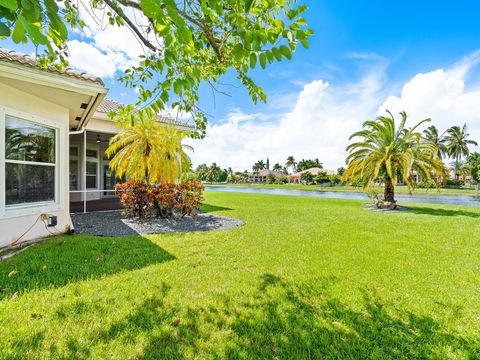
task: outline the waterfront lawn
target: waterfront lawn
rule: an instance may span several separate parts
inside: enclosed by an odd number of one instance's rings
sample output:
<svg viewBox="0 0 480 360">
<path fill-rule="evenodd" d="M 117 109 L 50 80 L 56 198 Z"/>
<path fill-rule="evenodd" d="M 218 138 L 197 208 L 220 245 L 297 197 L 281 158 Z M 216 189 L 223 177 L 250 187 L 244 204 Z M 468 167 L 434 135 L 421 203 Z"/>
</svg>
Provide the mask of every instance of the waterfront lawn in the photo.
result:
<svg viewBox="0 0 480 360">
<path fill-rule="evenodd" d="M 205 184 L 208 186 L 218 186 L 239 187 L 243 188 L 247 187 L 251 188 L 270 189 L 304 190 L 317 191 L 329 191 L 352 192 L 364 192 L 362 187 L 346 185 L 323 186 L 319 185 L 293 184 L 268 184 L 246 183 L 216 183 L 214 184 Z M 479 195 L 473 186 L 472 188 L 446 188 L 434 189 L 416 188 L 413 193 L 415 194 L 428 195 L 462 195 L 475 196 Z M 395 187 L 396 193 L 403 194 L 408 194 L 409 192 L 408 187 L 403 185 L 399 185 Z"/>
<path fill-rule="evenodd" d="M 74 235 L 50 239 L 0 264 L 0 358 L 140 358 L 144 359 L 175 358 L 279 358 L 476 358 L 480 357 L 480 276 L 480 208 L 420 205 L 407 212 L 378 213 L 365 210 L 359 201 L 213 192 L 206 192 L 204 210 L 245 220 L 246 226 L 227 231 L 107 238 Z"/>
</svg>

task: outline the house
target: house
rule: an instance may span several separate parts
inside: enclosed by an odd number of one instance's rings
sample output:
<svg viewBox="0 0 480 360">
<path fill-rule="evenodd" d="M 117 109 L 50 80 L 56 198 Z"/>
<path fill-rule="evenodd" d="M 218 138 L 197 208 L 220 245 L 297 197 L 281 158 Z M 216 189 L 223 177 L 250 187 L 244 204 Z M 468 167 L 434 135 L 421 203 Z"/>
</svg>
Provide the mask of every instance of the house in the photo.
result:
<svg viewBox="0 0 480 360">
<path fill-rule="evenodd" d="M 296 184 L 300 184 L 302 183 L 301 178 L 302 174 L 307 172 L 311 173 L 314 177 L 318 175 L 320 172 L 324 172 L 328 175 L 333 175 L 337 174 L 333 171 L 326 169 L 317 167 L 313 167 L 293 174 L 288 176 L 288 182 L 291 183 Z"/>
<path fill-rule="evenodd" d="M 119 203 L 113 192 L 116 176 L 108 169 L 109 159 L 104 155 L 109 139 L 121 129 L 106 115 L 109 111 L 118 109 L 120 103 L 105 99 L 108 90 L 100 78 L 70 69 L 59 70 L 54 67 L 44 69 L 37 66 L 34 58 L 17 52 L 0 48 L 0 247 L 22 240 L 27 240 L 70 231 L 73 227 L 70 216 L 70 211 L 91 211 L 118 207 Z M 176 126 L 188 130 L 193 130 L 192 126 L 177 121 Z M 160 116 L 159 121 L 168 121 Z"/>
<path fill-rule="evenodd" d="M 279 171 L 275 171 L 267 169 L 262 169 L 257 172 L 249 173 L 248 172 L 247 182 L 260 183 L 266 183 L 268 178 L 273 176 L 273 177 L 277 179 L 283 176 L 284 174 L 283 172 Z"/>
</svg>

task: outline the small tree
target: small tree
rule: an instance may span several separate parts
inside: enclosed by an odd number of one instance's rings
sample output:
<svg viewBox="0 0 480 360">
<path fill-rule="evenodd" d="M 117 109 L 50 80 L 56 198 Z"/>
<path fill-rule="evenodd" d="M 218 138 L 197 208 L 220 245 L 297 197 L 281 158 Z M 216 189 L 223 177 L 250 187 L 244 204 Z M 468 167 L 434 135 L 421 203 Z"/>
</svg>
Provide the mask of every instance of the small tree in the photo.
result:
<svg viewBox="0 0 480 360">
<path fill-rule="evenodd" d="M 176 129 L 172 124 L 165 125 L 159 123 L 156 117 L 149 117 L 142 113 L 137 113 L 127 120 L 121 118 L 117 118 L 117 124 L 122 128 L 120 132 L 112 138 L 106 152 L 107 157 L 111 158 L 109 165 L 119 178 L 126 177 L 133 180 L 157 183 L 164 182 L 177 182 L 183 172 L 189 170 L 191 165 L 190 159 L 184 151 L 185 145 L 181 144 L 187 133 Z"/>
<path fill-rule="evenodd" d="M 475 184 L 475 186 L 478 196 L 480 177 L 480 153 L 476 152 L 471 154 L 470 154 L 467 159 L 467 165 L 469 173 L 472 179 Z"/>
<path fill-rule="evenodd" d="M 266 101 L 266 95 L 250 76 L 254 68 L 264 69 L 274 63 L 291 58 L 298 47 L 309 47 L 308 39 L 313 33 L 302 14 L 307 10 L 307 6 L 296 0 L 243 1 L 235 0 L 210 0 L 206 1 L 190 0 L 113 0 L 55 1 L 51 0 L 35 1 L 6 0 L 0 2 L 0 38 L 7 38 L 16 43 L 30 43 L 49 52 L 40 61 L 45 65 L 60 58 L 61 65 L 65 66 L 68 41 L 72 35 L 80 31 L 90 21 L 96 22 L 103 30 L 108 26 L 128 29 L 144 50 L 137 63 L 132 64 L 119 79 L 128 87 L 139 91 L 138 105 L 153 114 L 170 107 L 190 113 L 196 123 L 198 135 L 203 135 L 206 129 L 206 114 L 201 111 L 198 105 L 200 89 L 203 84 L 211 84 L 213 89 L 218 89 L 214 84 L 228 72 L 233 74 L 246 89 L 254 102 Z"/>
<path fill-rule="evenodd" d="M 268 174 L 266 179 L 266 183 L 269 184 L 274 184 L 276 181 L 276 177 L 274 175 L 270 174 Z"/>
<path fill-rule="evenodd" d="M 325 171 L 321 171 L 315 176 L 314 181 L 318 184 L 323 184 L 331 182 L 329 177 Z"/>
<path fill-rule="evenodd" d="M 312 175 L 309 171 L 305 171 L 307 172 L 302 173 L 300 178 L 301 178 L 302 181 L 308 184 L 312 183 L 314 179 L 313 173 Z"/>
<path fill-rule="evenodd" d="M 417 129 L 421 125 L 432 120 L 426 119 L 409 128 L 406 127 L 407 116 L 406 112 L 401 112 L 401 120 L 398 127 L 392 114 L 388 111 L 388 117 L 381 116 L 374 120 L 365 121 L 362 130 L 353 134 L 350 139 L 356 138 L 360 140 L 351 144 L 347 148 L 349 155 L 347 159 L 348 167 L 343 176 L 343 180 L 352 183 L 360 180 L 364 188 L 373 182 L 381 181 L 384 185 L 384 199 L 377 204 L 380 207 L 395 208 L 395 186 L 397 179 L 402 178 L 411 192 L 415 183 L 413 175 L 415 171 L 426 181 L 439 179 L 446 176 L 447 172 L 442 161 L 438 156 L 438 149 L 430 142 L 423 140 L 422 135 Z"/>
</svg>

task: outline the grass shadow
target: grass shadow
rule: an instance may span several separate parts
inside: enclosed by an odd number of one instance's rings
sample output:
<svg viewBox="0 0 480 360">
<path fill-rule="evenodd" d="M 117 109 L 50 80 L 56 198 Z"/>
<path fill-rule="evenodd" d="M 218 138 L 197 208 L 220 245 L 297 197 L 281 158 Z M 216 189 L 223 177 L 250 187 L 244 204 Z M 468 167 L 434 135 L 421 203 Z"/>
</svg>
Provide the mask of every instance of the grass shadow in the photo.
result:
<svg viewBox="0 0 480 360">
<path fill-rule="evenodd" d="M 396 308 L 382 301 L 370 292 L 364 291 L 363 305 L 353 309 L 330 295 L 329 288 L 335 278 L 324 278 L 315 282 L 299 284 L 285 281 L 273 274 L 265 274 L 260 280 L 257 289 L 247 296 L 224 296 L 222 300 L 213 304 L 194 306 L 183 306 L 165 300 L 169 287 L 165 284 L 160 292 L 153 297 L 146 299 L 127 316 L 100 333 L 93 333 L 90 344 L 99 344 L 103 347 L 114 346 L 117 342 L 135 345 L 139 339 L 147 339 L 141 355 L 142 359 L 183 358 L 198 357 L 205 358 L 248 359 L 297 358 L 301 359 L 346 358 L 394 358 L 401 359 L 424 358 L 444 358 L 447 353 L 453 357 L 466 358 L 477 358 L 480 354 L 480 341 L 465 334 L 454 334 L 432 318 Z M 85 349 L 68 354 L 73 357 L 86 353 Z"/>
<path fill-rule="evenodd" d="M 146 238 L 138 236 L 113 238 L 109 237 L 66 236 L 47 240 L 22 253 L 0 263 L 0 299 L 11 296 L 15 293 L 21 293 L 28 290 L 62 286 L 68 283 L 90 278 L 98 278 L 122 271 L 139 269 L 152 264 L 156 264 L 175 259 L 175 257 Z"/>
<path fill-rule="evenodd" d="M 446 217 L 461 216 L 475 218 L 480 218 L 480 212 L 477 212 L 465 210 L 461 210 L 445 209 L 440 208 L 418 207 L 411 207 L 408 212 L 416 214 L 436 216 L 448 216 Z"/>
<path fill-rule="evenodd" d="M 208 204 L 206 204 L 202 203 L 200 207 L 200 211 L 209 213 L 219 211 L 229 211 L 234 209 L 219 206 Z"/>
</svg>

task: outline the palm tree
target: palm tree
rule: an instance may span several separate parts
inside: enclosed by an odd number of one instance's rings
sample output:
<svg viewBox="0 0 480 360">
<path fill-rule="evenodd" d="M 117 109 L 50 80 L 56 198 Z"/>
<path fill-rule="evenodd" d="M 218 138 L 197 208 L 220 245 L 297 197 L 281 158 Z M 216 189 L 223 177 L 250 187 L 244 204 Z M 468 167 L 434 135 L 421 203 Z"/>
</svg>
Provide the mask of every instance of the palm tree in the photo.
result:
<svg viewBox="0 0 480 360">
<path fill-rule="evenodd" d="M 352 184 L 359 180 L 365 188 L 370 184 L 377 181 L 382 181 L 384 185 L 384 200 L 376 205 L 378 206 L 395 207 L 394 185 L 400 177 L 404 180 L 411 192 L 414 182 L 413 173 L 417 172 L 424 180 L 437 180 L 446 173 L 443 162 L 438 156 L 437 150 L 434 145 L 428 142 L 422 141 L 421 133 L 416 130 L 420 125 L 430 121 L 430 118 L 421 121 L 411 128 L 406 128 L 407 115 L 404 111 L 400 113 L 402 118 L 397 129 L 393 115 L 388 111 L 389 117 L 380 116 L 375 120 L 369 120 L 364 122 L 362 130 L 353 134 L 349 139 L 358 138 L 362 140 L 353 143 L 348 146 L 347 168 L 342 179 Z"/>
<path fill-rule="evenodd" d="M 433 125 L 432 125 L 423 131 L 425 140 L 432 143 L 437 149 L 437 154 L 439 158 L 444 158 L 448 152 L 448 150 L 445 144 L 445 139 L 444 134 L 440 134 L 437 127 Z"/>
<path fill-rule="evenodd" d="M 278 164 L 280 163 L 275 163 L 272 168 L 273 171 L 282 171 L 283 169 L 282 165 Z"/>
<path fill-rule="evenodd" d="M 156 118 L 148 117 L 141 113 L 137 113 L 132 120 L 118 120 L 118 124 L 122 129 L 118 134 L 111 138 L 109 145 L 106 151 L 106 156 L 111 157 L 110 166 L 111 170 L 115 171 L 117 177 L 120 178 L 124 175 L 128 178 L 140 181 L 144 180 L 152 183 L 167 182 L 176 182 L 180 177 L 181 173 L 189 169 L 191 164 L 190 160 L 184 150 L 191 147 L 181 144 L 187 133 L 176 129 L 172 124 L 163 125 L 159 123 Z"/>
<path fill-rule="evenodd" d="M 288 155 L 286 165 L 285 163 L 286 168 L 291 168 L 293 173 L 294 171 L 295 173 L 296 166 L 296 162 L 294 157 L 293 156 L 289 156 Z"/>
<path fill-rule="evenodd" d="M 476 152 L 470 154 L 467 159 L 467 165 L 468 171 L 472 179 L 475 184 L 475 186 L 478 196 L 480 177 L 480 153 Z"/>
<path fill-rule="evenodd" d="M 461 129 L 460 126 L 453 126 L 445 132 L 448 134 L 445 137 L 446 146 L 448 150 L 448 155 L 458 161 L 464 156 L 468 156 L 470 152 L 468 146 L 473 145 L 477 146 L 478 145 L 476 141 L 469 139 L 470 135 L 467 131 L 468 131 L 466 123 Z M 458 179 L 458 173 L 454 172 L 455 178 Z"/>
<path fill-rule="evenodd" d="M 465 175 L 467 172 L 468 171 L 466 162 L 462 160 L 453 160 L 449 165 L 450 170 L 453 171 L 456 177 L 460 175 Z"/>
<path fill-rule="evenodd" d="M 258 173 L 260 169 L 261 170 L 266 169 L 266 165 L 264 161 L 262 160 L 260 160 L 256 162 L 252 167 L 253 172 Z"/>
</svg>

